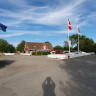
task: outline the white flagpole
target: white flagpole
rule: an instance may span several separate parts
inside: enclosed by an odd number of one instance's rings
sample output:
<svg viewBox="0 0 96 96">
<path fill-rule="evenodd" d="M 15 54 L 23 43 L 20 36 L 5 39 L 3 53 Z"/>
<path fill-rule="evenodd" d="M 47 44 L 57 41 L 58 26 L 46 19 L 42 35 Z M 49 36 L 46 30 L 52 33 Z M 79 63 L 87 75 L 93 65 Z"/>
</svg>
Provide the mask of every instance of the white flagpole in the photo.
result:
<svg viewBox="0 0 96 96">
<path fill-rule="evenodd" d="M 79 31 L 78 33 L 78 53 L 79 51 Z M 77 30 L 80 31 L 78 29 L 79 27 L 77 25 Z"/>
<path fill-rule="evenodd" d="M 78 53 L 79 51 L 79 32 L 78 34 Z"/>
<path fill-rule="evenodd" d="M 68 38 L 69 50 L 69 56 L 70 54 L 70 46 L 69 35 L 69 28 L 68 30 Z"/>
<path fill-rule="evenodd" d="M 69 35 L 69 27 L 68 29 L 68 39 L 69 51 L 69 56 L 70 54 L 70 46 Z M 69 25 L 69 20 L 68 22 L 68 27 Z M 68 21 L 69 19 L 67 15 Z"/>
</svg>

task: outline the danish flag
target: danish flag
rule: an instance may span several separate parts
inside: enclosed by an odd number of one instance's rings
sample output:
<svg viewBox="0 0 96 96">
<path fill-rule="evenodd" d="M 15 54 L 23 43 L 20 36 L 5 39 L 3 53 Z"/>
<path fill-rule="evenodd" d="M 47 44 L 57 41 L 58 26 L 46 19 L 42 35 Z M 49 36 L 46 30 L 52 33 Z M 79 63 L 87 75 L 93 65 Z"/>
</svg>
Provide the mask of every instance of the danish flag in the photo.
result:
<svg viewBox="0 0 96 96">
<path fill-rule="evenodd" d="M 69 20 L 68 18 L 68 29 L 71 30 L 72 30 L 70 21 Z"/>
<path fill-rule="evenodd" d="M 78 26 L 78 33 L 81 34 L 80 29 Z"/>
</svg>

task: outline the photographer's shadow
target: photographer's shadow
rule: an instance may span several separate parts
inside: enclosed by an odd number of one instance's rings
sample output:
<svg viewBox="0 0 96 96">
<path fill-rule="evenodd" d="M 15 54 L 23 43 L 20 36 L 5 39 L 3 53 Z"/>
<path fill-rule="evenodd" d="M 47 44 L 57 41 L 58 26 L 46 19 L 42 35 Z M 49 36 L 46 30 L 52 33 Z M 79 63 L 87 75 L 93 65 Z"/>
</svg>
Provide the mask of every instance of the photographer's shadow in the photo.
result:
<svg viewBox="0 0 96 96">
<path fill-rule="evenodd" d="M 52 80 L 51 77 L 47 77 L 45 81 L 44 81 L 42 85 L 43 91 L 44 91 L 43 96 L 56 96 L 55 93 L 54 88 L 55 90 L 56 85 L 55 84 Z"/>
</svg>

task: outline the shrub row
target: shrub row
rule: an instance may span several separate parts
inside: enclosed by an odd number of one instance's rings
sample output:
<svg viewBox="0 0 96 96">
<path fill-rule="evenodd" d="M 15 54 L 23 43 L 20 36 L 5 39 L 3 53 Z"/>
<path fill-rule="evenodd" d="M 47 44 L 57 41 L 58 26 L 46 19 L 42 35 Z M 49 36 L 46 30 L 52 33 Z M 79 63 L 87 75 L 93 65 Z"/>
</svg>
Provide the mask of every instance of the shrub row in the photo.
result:
<svg viewBox="0 0 96 96">
<path fill-rule="evenodd" d="M 37 52 L 38 55 L 46 55 L 50 54 L 50 52 Z M 36 55 L 36 52 L 32 52 L 32 55 Z"/>
</svg>

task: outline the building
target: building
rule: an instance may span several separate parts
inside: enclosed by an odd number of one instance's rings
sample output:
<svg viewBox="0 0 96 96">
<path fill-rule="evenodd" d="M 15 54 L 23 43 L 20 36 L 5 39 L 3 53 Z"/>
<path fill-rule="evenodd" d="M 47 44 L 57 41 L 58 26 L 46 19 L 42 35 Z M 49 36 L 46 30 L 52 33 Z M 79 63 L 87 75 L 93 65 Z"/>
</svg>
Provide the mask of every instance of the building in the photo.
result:
<svg viewBox="0 0 96 96">
<path fill-rule="evenodd" d="M 48 52 L 52 50 L 53 48 L 51 44 L 49 43 L 44 43 L 30 42 L 26 42 L 25 45 L 25 53 L 29 53 L 29 54 L 33 52 L 40 52 L 41 51 L 46 52 L 47 51 Z"/>
</svg>

